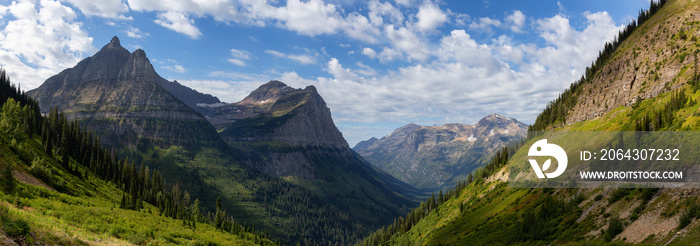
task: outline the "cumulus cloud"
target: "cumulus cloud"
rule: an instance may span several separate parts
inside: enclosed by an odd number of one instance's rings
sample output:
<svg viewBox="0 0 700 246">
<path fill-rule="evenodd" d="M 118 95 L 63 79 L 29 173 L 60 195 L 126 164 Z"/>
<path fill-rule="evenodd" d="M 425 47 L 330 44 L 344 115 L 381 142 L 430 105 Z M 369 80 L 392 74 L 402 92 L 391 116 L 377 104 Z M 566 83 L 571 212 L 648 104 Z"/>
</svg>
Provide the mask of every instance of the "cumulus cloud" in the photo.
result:
<svg viewBox="0 0 700 246">
<path fill-rule="evenodd" d="M 372 0 L 367 4 L 369 9 L 368 15 L 370 20 L 373 25 L 378 26 L 382 26 L 386 23 L 389 24 L 398 24 L 403 22 L 404 16 L 401 11 L 389 2 L 384 2 L 382 3 L 377 0 Z"/>
<path fill-rule="evenodd" d="M 353 69 L 332 56 L 325 65 L 329 77 L 304 78 L 292 71 L 279 74 L 274 78 L 301 89 L 310 84 L 316 86 L 332 110 L 334 120 L 351 144 L 373 136 L 379 137 L 408 122 L 423 124 L 439 124 L 449 122 L 474 123 L 482 117 L 495 111 L 530 123 L 549 101 L 580 76 L 583 70 L 597 54 L 603 43 L 611 39 L 622 26 L 616 26 L 606 12 L 583 14 L 588 23 L 582 28 L 575 28 L 561 15 L 535 20 L 535 29 L 544 43 L 539 45 L 531 43 L 518 43 L 506 36 L 501 36 L 487 43 L 481 43 L 475 40 L 464 30 L 454 30 L 441 38 L 437 44 L 425 46 L 426 54 L 434 55 L 437 59 L 430 59 L 423 63 L 405 65 L 391 70 L 378 73 L 368 70 L 366 65 L 358 63 L 359 69 Z M 408 38 L 396 38 L 396 48 L 385 47 L 375 56 L 380 59 L 394 58 L 409 49 L 399 49 L 401 41 Z M 400 28 L 394 28 L 392 35 L 398 37 Z M 380 128 L 376 123 L 382 123 Z"/>
<path fill-rule="evenodd" d="M 106 18 L 127 20 L 131 20 L 134 18 L 125 16 L 124 14 L 129 11 L 128 6 L 121 0 L 68 0 L 71 4 L 78 8 L 81 12 L 87 16 L 98 16 Z"/>
<path fill-rule="evenodd" d="M 130 28 L 125 31 L 128 37 L 139 39 L 143 37 L 151 35 L 148 33 L 142 32 L 139 28 L 133 27 L 128 27 Z"/>
<path fill-rule="evenodd" d="M 527 52 L 529 56 L 537 57 L 540 64 L 550 69 L 571 73 L 570 67 L 575 67 L 568 64 L 589 64 L 597 55 L 597 51 L 601 49 L 600 44 L 610 40 L 617 34 L 622 26 L 616 26 L 614 22 L 607 12 L 601 12 L 593 13 L 587 12 L 583 14 L 588 23 L 584 30 L 578 31 L 573 28 L 566 17 L 562 15 L 542 19 L 537 21 L 537 28 L 540 32 L 540 36 L 545 40 L 547 46 L 545 48 Z M 583 71 L 584 67 L 580 67 L 574 72 L 580 75 Z"/>
<path fill-rule="evenodd" d="M 279 79 L 294 87 L 316 86 L 332 110 L 334 119 L 343 132 L 377 132 L 375 128 L 353 128 L 379 122 L 393 124 L 390 128 L 412 122 L 427 124 L 453 122 L 472 123 L 488 113 L 499 112 L 531 123 L 544 105 L 577 78 L 596 56 L 603 43 L 611 39 L 620 28 L 606 12 L 583 13 L 587 22 L 581 27 L 574 27 L 566 16 L 560 15 L 540 19 L 528 18 L 517 9 L 500 20 L 487 17 L 476 18 L 442 9 L 432 1 L 367 2 L 364 14 L 344 10 L 338 5 L 317 0 L 292 0 L 279 4 L 262 1 L 210 1 L 188 0 L 174 1 L 128 0 L 128 7 L 124 1 L 96 0 L 92 2 L 107 1 L 113 5 L 90 8 L 83 0 L 72 0 L 71 4 L 88 16 L 98 16 L 111 19 L 121 19 L 130 10 L 155 12 L 157 24 L 195 39 L 204 36 L 193 19 L 210 17 L 225 23 L 282 28 L 305 36 L 336 35 L 359 42 L 362 54 L 383 63 L 402 59 L 401 66 L 379 72 L 360 62 L 343 63 L 341 57 L 314 54 L 307 50 L 301 53 L 268 49 L 264 52 L 271 56 L 290 60 L 299 64 L 322 64 L 327 75 L 311 79 L 303 78 L 293 71 L 270 72 L 263 75 L 220 71 L 211 73 L 207 79 L 179 81 L 188 86 L 231 102 L 239 100 L 269 79 Z M 25 80 L 36 87 L 45 78 L 75 64 L 81 58 L 93 52 L 92 41 L 76 20 L 76 12 L 54 0 L 41 0 L 40 5 L 29 1 L 17 1 L 0 9 L 0 13 L 7 24 L 0 32 L 0 59 L 16 81 Z M 527 30 L 540 39 L 536 43 L 520 43 L 505 34 L 486 41 L 476 41 L 468 31 L 488 31 L 497 27 L 517 33 L 523 32 L 527 21 L 534 24 Z M 231 49 L 225 60 L 237 66 L 246 66 L 253 55 L 245 50 Z M 188 70 L 177 62 L 166 60 L 159 64 L 161 68 L 177 73 L 184 73 Z M 129 37 L 140 38 L 149 35 L 136 27 L 125 30 Z M 438 32 L 450 19 L 461 26 L 445 33 Z M 370 136 L 347 134 L 351 143 Z"/>
<path fill-rule="evenodd" d="M 391 41 L 393 46 L 407 54 L 410 60 L 414 60 L 423 61 L 427 60 L 429 56 L 429 50 L 426 43 L 421 40 L 418 35 L 405 27 L 400 27 L 397 29 L 395 29 L 394 25 L 389 25 L 385 27 L 385 31 L 387 38 Z"/>
<path fill-rule="evenodd" d="M 490 28 L 494 27 L 498 27 L 501 26 L 501 21 L 487 17 L 482 17 L 477 20 L 479 21 L 475 21 L 469 24 L 469 28 L 473 30 L 484 30 L 489 31 L 493 30 Z"/>
<path fill-rule="evenodd" d="M 284 58 L 296 61 L 300 63 L 305 65 L 312 64 L 316 63 L 316 59 L 312 56 L 304 54 L 290 54 L 277 51 L 273 50 L 266 50 L 265 52 L 276 57 Z"/>
<path fill-rule="evenodd" d="M 401 52 L 391 48 L 387 47 L 383 47 L 381 52 L 379 53 L 377 57 L 379 58 L 380 62 L 385 63 L 401 58 L 402 55 Z"/>
<path fill-rule="evenodd" d="M 512 32 L 518 33 L 522 33 L 523 31 L 522 29 L 525 23 L 525 16 L 521 11 L 517 10 L 516 9 L 513 13 L 505 18 L 505 21 L 510 24 L 510 28 Z"/>
<path fill-rule="evenodd" d="M 424 32 L 433 32 L 437 28 L 443 25 L 447 20 L 447 16 L 438 6 L 431 2 L 427 2 L 421 6 L 416 16 L 418 20 L 416 24 L 415 24 L 418 30 Z"/>
<path fill-rule="evenodd" d="M 374 59 L 377 55 L 376 51 L 371 48 L 367 47 L 365 47 L 364 49 L 363 47 L 362 54 L 363 54 L 367 56 L 372 59 Z"/>
<path fill-rule="evenodd" d="M 158 19 L 154 20 L 155 23 L 179 33 L 181 33 L 186 35 L 193 39 L 198 39 L 202 34 L 198 28 L 194 24 L 194 20 L 189 19 L 188 17 L 181 13 L 173 11 L 167 11 L 169 12 L 159 13 L 158 15 Z"/>
<path fill-rule="evenodd" d="M 12 2 L 10 5 L 2 6 L 7 11 L 3 18 L 12 17 L 0 32 L 0 60 L 14 82 L 21 84 L 23 89 L 31 89 L 39 86 L 44 80 L 65 68 L 73 66 L 83 57 L 95 49 L 92 45 L 93 40 L 82 27 L 82 23 L 75 21 L 77 16 L 74 10 L 56 1 L 42 0 L 38 5 L 31 1 Z"/>
<path fill-rule="evenodd" d="M 238 22 L 243 21 L 244 19 L 238 8 L 237 4 L 233 1 L 226 0 L 212 1 L 186 0 L 179 0 L 175 1 L 171 0 L 167 1 L 161 0 L 128 0 L 128 4 L 131 9 L 137 11 L 175 12 L 191 14 L 195 16 L 201 17 L 209 15 L 218 21 L 229 22 L 233 21 Z"/>
</svg>

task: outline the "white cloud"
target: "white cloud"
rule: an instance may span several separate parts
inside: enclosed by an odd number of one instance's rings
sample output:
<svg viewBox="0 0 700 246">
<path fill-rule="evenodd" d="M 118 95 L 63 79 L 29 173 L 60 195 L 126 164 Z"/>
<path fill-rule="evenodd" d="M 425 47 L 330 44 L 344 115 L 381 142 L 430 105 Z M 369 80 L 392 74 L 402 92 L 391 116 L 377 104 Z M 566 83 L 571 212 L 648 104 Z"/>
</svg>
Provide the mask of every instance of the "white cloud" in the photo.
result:
<svg viewBox="0 0 700 246">
<path fill-rule="evenodd" d="M 380 62 L 384 63 L 388 62 L 401 58 L 402 55 L 401 52 L 391 48 L 385 47 L 384 46 L 382 50 L 378 55 L 379 60 L 380 58 Z"/>
<path fill-rule="evenodd" d="M 169 71 L 175 72 L 178 73 L 186 73 L 187 69 L 183 66 L 179 64 L 180 63 L 175 60 L 171 59 L 158 59 L 154 58 L 150 60 L 154 63 L 160 64 L 160 67 Z"/>
<path fill-rule="evenodd" d="M 246 60 L 250 59 L 251 55 L 248 51 L 242 50 L 232 49 L 230 50 L 232 58 L 229 58 L 227 61 L 233 64 L 240 66 L 246 66 L 247 64 L 242 60 Z"/>
<path fill-rule="evenodd" d="M 493 27 L 497 27 L 501 26 L 501 22 L 498 20 L 492 19 L 488 17 L 482 17 L 477 20 L 471 23 L 470 22 L 469 28 L 473 30 L 482 30 L 491 31 L 492 26 Z"/>
<path fill-rule="evenodd" d="M 358 76 L 349 69 L 346 69 L 342 67 L 342 66 L 336 58 L 330 58 L 332 59 L 328 62 L 326 70 L 335 78 L 341 80 L 358 81 L 360 77 Z"/>
<path fill-rule="evenodd" d="M 333 112 L 334 120 L 351 144 L 375 135 L 365 135 L 352 127 L 380 122 L 384 125 L 400 126 L 408 122 L 428 124 L 438 124 L 450 122 L 474 123 L 481 117 L 494 112 L 501 112 L 509 116 L 531 123 L 544 106 L 572 82 L 580 77 L 582 71 L 595 57 L 605 41 L 612 39 L 621 26 L 615 26 L 607 12 L 583 14 L 588 21 L 583 29 L 575 29 L 564 16 L 557 16 L 536 20 L 536 30 L 544 41 L 544 45 L 529 43 L 515 43 L 508 36 L 500 36 L 489 44 L 476 42 L 465 30 L 455 30 L 440 39 L 438 44 L 424 47 L 428 53 L 437 57 L 418 64 L 409 64 L 379 74 L 359 62 L 356 70 L 347 67 L 335 58 L 330 58 L 325 68 L 330 76 L 306 79 L 293 72 L 282 73 L 277 78 L 293 87 L 302 88 L 310 84 L 316 86 Z M 396 59 L 411 48 L 400 49 L 402 41 L 408 38 L 397 38 L 401 29 L 392 27 L 395 47 L 385 47 L 375 56 L 380 59 Z M 273 51 L 267 52 L 282 57 L 284 53 Z"/>
<path fill-rule="evenodd" d="M 410 7 L 412 4 L 413 0 L 395 0 L 395 2 L 399 5 L 401 5 L 405 7 Z"/>
<path fill-rule="evenodd" d="M 453 18 L 454 22 L 459 26 L 466 26 L 467 24 L 467 22 L 469 22 L 471 18 L 468 14 L 458 13 L 450 13 L 454 16 Z"/>
<path fill-rule="evenodd" d="M 363 48 L 362 53 L 363 54 L 367 56 L 372 59 L 374 59 L 377 55 L 376 51 L 368 47 L 364 47 L 366 48 Z"/>
<path fill-rule="evenodd" d="M 319 0 L 311 0 L 306 2 L 302 2 L 298 0 L 288 0 L 285 8 L 278 8 L 275 14 L 275 17 L 282 21 L 288 29 L 304 34 L 312 36 L 320 34 L 330 34 L 335 33 L 337 29 L 341 26 L 343 21 L 339 14 L 336 10 L 336 6 L 331 4 L 326 4 Z"/>
<path fill-rule="evenodd" d="M 129 27 L 129 29 L 125 31 L 128 37 L 139 39 L 146 36 L 148 36 L 151 34 L 142 32 L 139 28 L 136 28 L 132 26 L 133 27 Z"/>
<path fill-rule="evenodd" d="M 317 60 L 313 57 L 309 55 L 303 54 L 298 55 L 292 54 L 283 53 L 278 51 L 272 50 L 265 50 L 265 52 L 274 56 L 288 59 L 293 60 L 305 65 L 311 64 L 315 64 Z"/>
<path fill-rule="evenodd" d="M 184 66 L 177 64 L 173 64 L 175 65 L 162 66 L 160 67 L 170 71 L 180 73 L 184 73 L 186 72 L 186 68 L 185 70 Z"/>
<path fill-rule="evenodd" d="M 447 16 L 438 6 L 431 2 L 426 2 L 420 7 L 416 17 L 418 20 L 416 24 L 417 29 L 422 32 L 434 32 L 436 28 L 442 26 L 447 20 Z"/>
<path fill-rule="evenodd" d="M 429 51 L 427 46 L 415 33 L 408 29 L 404 27 L 400 27 L 396 30 L 393 25 L 389 25 L 385 27 L 385 32 L 388 39 L 392 42 L 393 46 L 407 54 L 409 59 L 412 60 L 424 61 L 428 59 L 429 55 Z"/>
<path fill-rule="evenodd" d="M 212 16 L 216 20 L 226 22 L 234 21 L 236 22 L 243 21 L 242 15 L 239 11 L 237 4 L 232 1 L 226 0 L 207 1 L 195 0 L 163 1 L 164 0 L 128 0 L 128 4 L 131 9 L 135 11 L 145 11 L 168 12 L 187 13 L 198 17 L 202 17 L 208 15 Z"/>
<path fill-rule="evenodd" d="M 510 28 L 513 32 L 518 33 L 522 33 L 523 31 L 522 29 L 525 23 L 525 15 L 519 10 L 515 10 L 513 13 L 505 18 L 505 21 L 511 25 Z"/>
<path fill-rule="evenodd" d="M 242 50 L 232 49 L 230 50 L 232 57 L 239 59 L 250 59 L 250 54 L 248 51 Z"/>
<path fill-rule="evenodd" d="M 189 19 L 188 17 L 181 13 L 173 11 L 167 11 L 169 12 L 159 13 L 158 15 L 158 19 L 154 20 L 155 23 L 179 33 L 185 34 L 186 35 L 193 39 L 198 39 L 202 34 L 198 28 L 194 24 L 194 20 Z"/>
<path fill-rule="evenodd" d="M 129 10 L 128 6 L 120 0 L 68 0 L 71 4 L 77 7 L 81 12 L 87 16 L 99 16 L 104 18 L 117 19 L 127 20 L 131 20 L 134 18 L 125 16 L 124 13 L 128 12 Z"/>
<path fill-rule="evenodd" d="M 130 9 L 137 11 L 154 11 L 159 13 L 157 23 L 171 29 L 188 35 L 194 38 L 199 37 L 201 34 L 189 16 L 201 17 L 212 16 L 215 20 L 229 23 L 233 22 L 256 26 L 266 26 L 270 25 L 289 30 L 306 36 L 328 35 L 342 33 L 353 39 L 371 43 L 379 42 L 377 38 L 382 34 L 380 26 L 374 26 L 367 17 L 357 12 L 344 13 L 344 10 L 335 4 L 325 3 L 321 0 L 302 1 L 298 0 L 290 0 L 281 6 L 274 6 L 266 1 L 254 1 L 244 0 L 237 2 L 228 0 L 210 1 L 188 0 L 176 1 L 128 0 Z M 386 4 L 378 4 L 379 8 L 375 14 L 387 15 L 391 19 L 399 21 L 404 19 L 399 10 L 386 9 L 382 6 L 392 6 Z"/>
<path fill-rule="evenodd" d="M 357 62 L 356 65 L 362 69 L 355 70 L 354 72 L 361 75 L 369 77 L 376 76 L 377 74 L 376 70 L 375 70 L 369 66 L 364 64 L 361 62 Z"/>
<path fill-rule="evenodd" d="M 343 31 L 351 38 L 369 43 L 375 43 L 378 41 L 377 38 L 381 33 L 379 29 L 373 26 L 367 18 L 357 13 L 352 13 L 347 17 L 345 22 L 343 26 Z"/>
<path fill-rule="evenodd" d="M 14 82 L 20 84 L 24 90 L 38 87 L 44 80 L 66 68 L 73 66 L 87 54 L 95 49 L 92 45 L 92 39 L 82 28 L 82 23 L 75 21 L 77 15 L 72 9 L 56 1 L 43 0 L 37 5 L 31 1 L 19 1 L 2 7 L 8 10 L 3 18 L 13 16 L 0 32 L 0 61 Z"/>
<path fill-rule="evenodd" d="M 493 73 L 503 67 L 503 64 L 496 60 L 493 55 L 492 50 L 485 44 L 479 44 L 474 40 L 463 30 L 453 30 L 450 35 L 445 37 L 441 40 L 440 47 L 438 51 L 438 56 L 441 60 L 449 62 L 458 62 L 467 66 L 483 69 L 487 73 Z"/>
<path fill-rule="evenodd" d="M 233 64 L 235 65 L 242 66 L 246 66 L 247 64 L 243 61 L 239 59 L 231 58 L 230 58 L 226 60 L 228 61 L 228 62 Z"/>
<path fill-rule="evenodd" d="M 582 31 L 578 31 L 573 28 L 566 17 L 559 15 L 537 21 L 537 27 L 540 31 L 540 36 L 545 40 L 547 47 L 534 51 L 529 51 L 526 55 L 537 57 L 540 64 L 549 69 L 556 70 L 562 73 L 571 73 L 571 67 L 578 67 L 571 64 L 583 64 L 587 65 L 596 58 L 598 51 L 603 43 L 610 40 L 617 34 L 621 27 L 616 25 L 610 16 L 605 12 L 591 13 L 587 12 L 583 14 L 589 24 Z M 584 67 L 579 67 L 576 73 L 580 75 Z M 568 80 L 567 84 L 573 82 Z"/>
<path fill-rule="evenodd" d="M 404 17 L 400 10 L 393 5 L 389 2 L 380 3 L 380 2 L 376 0 L 372 0 L 367 4 L 369 9 L 368 15 L 371 22 L 374 26 L 382 26 L 386 23 L 391 24 L 398 24 L 403 23 Z"/>
</svg>

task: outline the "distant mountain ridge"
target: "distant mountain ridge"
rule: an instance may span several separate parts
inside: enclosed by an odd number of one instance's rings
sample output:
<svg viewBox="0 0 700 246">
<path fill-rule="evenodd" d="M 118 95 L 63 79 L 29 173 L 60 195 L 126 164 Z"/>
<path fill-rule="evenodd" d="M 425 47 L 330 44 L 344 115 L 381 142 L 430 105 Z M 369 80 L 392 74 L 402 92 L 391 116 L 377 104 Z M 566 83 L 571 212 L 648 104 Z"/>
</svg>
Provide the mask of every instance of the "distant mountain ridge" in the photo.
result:
<svg viewBox="0 0 700 246">
<path fill-rule="evenodd" d="M 399 128 L 388 135 L 379 139 L 374 138 L 358 143 L 353 149 L 374 165 L 401 180 L 418 188 L 429 189 L 449 188 L 456 182 L 465 179 L 469 172 L 487 163 L 493 154 L 507 143 L 518 140 L 526 136 L 527 125 L 514 119 L 497 114 L 492 114 L 483 118 L 474 125 L 458 124 L 448 124 L 437 126 L 422 126 L 412 123 Z"/>
<path fill-rule="evenodd" d="M 161 82 L 161 86 L 174 96 L 179 99 L 191 108 L 201 113 L 200 107 L 196 106 L 199 104 L 216 104 L 221 102 L 217 97 L 207 94 L 201 93 L 195 90 L 185 86 L 181 84 L 176 80 L 171 82 L 167 80 L 163 79 Z"/>
</svg>

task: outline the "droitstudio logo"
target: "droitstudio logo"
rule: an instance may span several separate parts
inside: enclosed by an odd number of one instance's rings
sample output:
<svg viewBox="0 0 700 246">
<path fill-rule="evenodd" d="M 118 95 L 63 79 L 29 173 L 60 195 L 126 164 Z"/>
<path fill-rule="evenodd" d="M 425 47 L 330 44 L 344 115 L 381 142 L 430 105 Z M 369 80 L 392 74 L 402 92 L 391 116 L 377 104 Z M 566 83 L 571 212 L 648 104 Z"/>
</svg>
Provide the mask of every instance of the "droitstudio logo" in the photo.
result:
<svg viewBox="0 0 700 246">
<path fill-rule="evenodd" d="M 547 139 L 543 139 L 534 143 L 530 148 L 528 152 L 528 156 L 533 157 L 550 156 L 557 160 L 558 165 L 557 169 L 553 172 L 547 173 L 542 173 L 551 167 L 551 159 L 546 160 L 541 168 L 535 159 L 529 159 L 529 161 L 538 178 L 545 178 L 545 174 L 547 178 L 555 178 L 563 174 L 567 166 L 568 162 L 568 158 L 566 152 L 559 146 L 555 144 L 548 144 Z"/>
</svg>

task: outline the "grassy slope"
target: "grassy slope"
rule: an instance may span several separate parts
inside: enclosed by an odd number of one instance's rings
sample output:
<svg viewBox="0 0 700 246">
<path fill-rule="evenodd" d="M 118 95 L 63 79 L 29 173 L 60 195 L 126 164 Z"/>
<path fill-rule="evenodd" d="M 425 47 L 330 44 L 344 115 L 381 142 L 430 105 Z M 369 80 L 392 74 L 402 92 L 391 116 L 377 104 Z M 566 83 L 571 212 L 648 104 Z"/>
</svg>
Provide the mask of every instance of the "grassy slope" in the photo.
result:
<svg viewBox="0 0 700 246">
<path fill-rule="evenodd" d="M 17 170 L 14 176 L 23 182 L 19 184 L 16 194 L 0 194 L 0 206 L 6 208 L 5 216 L 11 220 L 21 219 L 27 222 L 31 229 L 29 234 L 15 238 L 26 242 L 45 243 L 60 242 L 65 245 L 86 244 L 108 245 L 119 244 L 203 244 L 212 243 L 222 245 L 255 245 L 250 241 L 228 233 L 219 232 L 210 225 L 202 223 L 198 223 L 195 231 L 183 226 L 181 221 L 157 215 L 157 209 L 149 204 L 141 211 L 122 210 L 117 207 L 121 197 L 121 191 L 88 172 L 88 179 L 84 180 L 70 174 L 51 156 L 47 155 L 42 149 L 39 139 L 29 138 L 22 133 L 14 142 L 8 135 L 0 135 L 0 162 L 12 165 Z M 52 172 L 54 186 L 59 188 L 60 192 L 54 190 L 28 172 L 33 160 L 40 160 Z"/>
<path fill-rule="evenodd" d="M 572 245 L 609 244 L 628 245 L 627 236 L 642 235 L 633 242 L 645 245 L 662 245 L 670 240 L 670 245 L 694 245 L 700 237 L 700 220 L 696 219 L 685 229 L 679 230 L 677 226 L 681 214 L 692 205 L 700 203 L 698 190 L 676 189 L 667 189 L 655 194 L 647 204 L 643 207 L 643 190 L 593 189 L 509 189 L 504 181 L 493 177 L 482 182 L 473 182 L 458 195 L 453 197 L 420 221 L 407 232 L 394 234 L 390 244 L 403 245 L 450 245 L 517 244 L 528 245 L 567 244 Z M 601 117 L 554 129 L 565 131 L 617 131 L 634 130 L 634 122 L 644 114 L 660 110 L 670 100 L 673 86 L 680 86 L 680 90 L 695 101 L 700 100 L 700 91 L 694 91 L 690 85 L 685 85 L 692 75 L 691 65 L 685 65 L 666 88 L 666 92 L 642 102 L 635 106 L 619 106 Z M 564 203 L 574 201 L 574 207 L 551 218 L 545 220 L 548 224 L 549 231 L 535 239 L 523 239 L 524 228 L 520 228 L 525 211 L 538 211 L 542 209 L 545 197 L 551 197 Z M 690 103 L 674 113 L 675 120 L 662 130 L 671 131 L 700 131 L 700 103 Z M 672 1 L 639 29 L 627 40 L 637 40 L 655 25 L 661 24 L 666 18 L 670 18 L 683 11 L 681 1 Z M 610 242 L 605 242 L 605 232 L 615 217 L 619 217 L 625 230 Z M 689 37 L 681 50 L 691 54 L 697 51 L 700 44 Z M 614 56 L 619 56 L 632 50 L 632 45 L 628 43 L 619 48 Z M 687 33 L 696 33 L 699 26 L 692 22 Z M 640 206 L 639 219 L 633 219 L 632 212 Z M 522 148 L 515 155 L 525 155 L 528 149 Z M 635 231 L 641 226 L 648 231 Z M 654 81 L 649 81 L 648 85 L 641 89 L 648 88 Z M 575 200 L 580 194 L 583 200 Z M 669 42 L 670 47 L 676 45 Z M 507 167 L 500 172 L 506 172 Z"/>
</svg>

